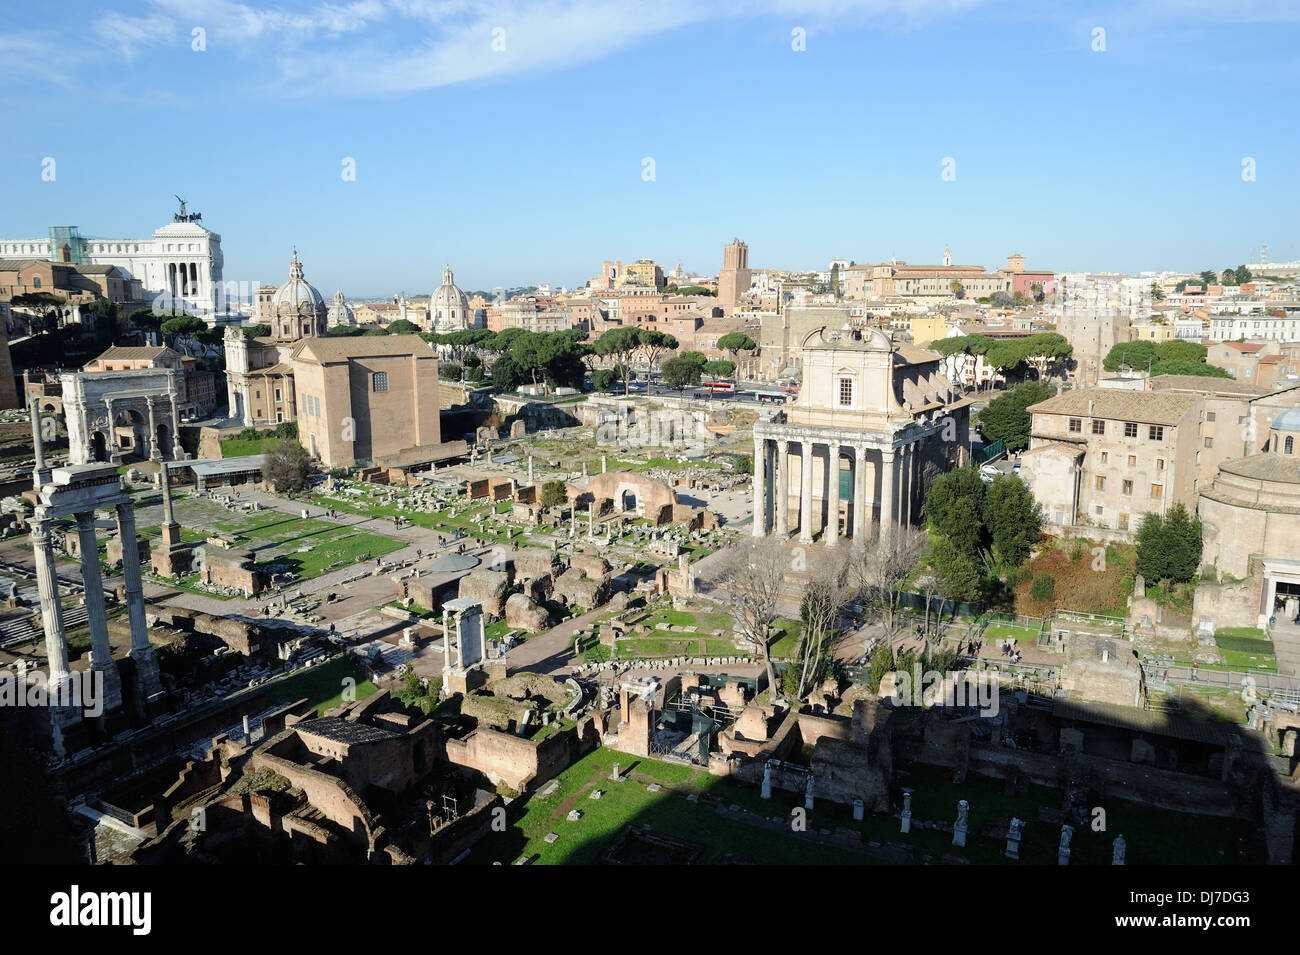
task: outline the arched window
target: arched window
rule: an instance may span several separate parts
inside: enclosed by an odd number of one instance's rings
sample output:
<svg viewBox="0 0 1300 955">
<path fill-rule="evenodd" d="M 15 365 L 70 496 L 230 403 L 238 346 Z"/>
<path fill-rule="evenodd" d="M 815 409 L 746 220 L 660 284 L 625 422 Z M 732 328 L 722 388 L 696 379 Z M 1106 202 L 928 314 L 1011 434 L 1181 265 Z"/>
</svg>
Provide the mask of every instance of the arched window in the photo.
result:
<svg viewBox="0 0 1300 955">
<path fill-rule="evenodd" d="M 1284 445 L 1284 453 L 1288 455 L 1293 454 L 1293 448 L 1294 436 L 1287 436 Z"/>
</svg>

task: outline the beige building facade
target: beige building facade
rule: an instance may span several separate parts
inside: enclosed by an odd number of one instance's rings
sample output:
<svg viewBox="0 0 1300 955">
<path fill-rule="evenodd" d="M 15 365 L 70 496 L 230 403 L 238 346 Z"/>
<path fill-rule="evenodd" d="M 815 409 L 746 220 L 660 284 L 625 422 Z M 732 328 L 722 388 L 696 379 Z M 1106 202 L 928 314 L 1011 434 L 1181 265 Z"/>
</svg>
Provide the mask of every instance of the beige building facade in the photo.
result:
<svg viewBox="0 0 1300 955">
<path fill-rule="evenodd" d="M 877 329 L 833 329 L 822 325 L 799 342 L 805 384 L 796 400 L 754 427 L 754 536 L 797 534 L 799 542 L 810 543 L 817 538 L 832 548 L 844 537 L 871 539 L 873 523 L 886 538 L 896 524 L 917 523 L 926 490 L 936 475 L 963 461 L 969 440 L 967 404 L 952 401 L 952 394 L 940 371 L 938 355 L 894 342 L 889 334 Z"/>
<path fill-rule="evenodd" d="M 438 388 L 438 364 L 435 352 L 417 335 L 309 338 L 296 345 L 291 360 L 298 405 L 299 440 L 314 458 L 331 468 L 376 465 L 401 467 L 430 462 L 464 452 L 464 441 L 444 445 L 441 434 Z"/>
<path fill-rule="evenodd" d="M 1082 525 L 1122 531 L 1135 531 L 1145 513 L 1165 513 L 1177 502 L 1194 511 L 1199 483 L 1196 457 L 1204 395 L 1089 388 L 1065 392 L 1029 408 L 1032 418 L 1030 447 L 1021 457 L 1021 475 L 1042 507 L 1045 523 L 1062 527 Z"/>
</svg>

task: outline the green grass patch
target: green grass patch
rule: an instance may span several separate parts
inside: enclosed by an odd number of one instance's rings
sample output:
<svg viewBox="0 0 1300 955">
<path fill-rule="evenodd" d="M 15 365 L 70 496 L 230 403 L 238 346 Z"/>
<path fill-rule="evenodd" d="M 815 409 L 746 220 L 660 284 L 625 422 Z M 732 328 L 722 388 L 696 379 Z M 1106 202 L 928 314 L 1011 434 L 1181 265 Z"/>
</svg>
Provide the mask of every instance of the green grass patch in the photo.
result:
<svg viewBox="0 0 1300 955">
<path fill-rule="evenodd" d="M 273 685 L 267 696 L 268 705 L 287 704 L 305 698 L 315 707 L 318 715 L 322 715 L 328 709 L 340 703 L 350 680 L 355 692 L 355 700 L 362 700 L 376 693 L 377 689 L 364 675 L 360 668 L 342 655 L 297 674 Z"/>
</svg>

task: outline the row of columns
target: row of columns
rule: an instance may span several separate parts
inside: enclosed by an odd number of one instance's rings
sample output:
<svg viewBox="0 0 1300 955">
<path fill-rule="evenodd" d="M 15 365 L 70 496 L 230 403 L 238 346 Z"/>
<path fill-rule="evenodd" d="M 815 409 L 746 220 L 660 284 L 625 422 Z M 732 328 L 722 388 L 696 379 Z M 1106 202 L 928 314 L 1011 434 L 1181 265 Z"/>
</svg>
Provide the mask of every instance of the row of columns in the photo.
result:
<svg viewBox="0 0 1300 955">
<path fill-rule="evenodd" d="M 869 443 L 855 444 L 838 442 L 794 441 L 782 438 L 774 440 L 756 437 L 754 448 L 754 536 L 764 536 L 770 532 L 789 534 L 789 456 L 791 444 L 798 444 L 801 467 L 798 522 L 800 543 L 813 542 L 813 518 L 814 450 L 821 445 L 828 450 L 829 466 L 824 496 L 829 511 L 822 541 L 829 547 L 836 546 L 840 538 L 840 460 L 847 450 L 853 457 L 852 501 L 849 515 L 853 538 L 869 538 L 869 526 L 874 515 L 868 511 L 868 502 L 874 499 L 874 488 L 867 485 L 867 458 L 870 451 L 879 449 L 881 457 L 881 534 L 887 538 L 894 523 L 909 524 L 912 519 L 912 504 L 916 490 L 916 475 L 919 446 L 915 441 L 899 447 L 877 448 Z M 768 496 L 773 496 L 774 527 L 768 527 Z"/>
<path fill-rule="evenodd" d="M 200 287 L 198 272 L 198 264 L 194 262 L 170 262 L 167 266 L 169 289 L 172 297 L 197 295 Z"/>
</svg>

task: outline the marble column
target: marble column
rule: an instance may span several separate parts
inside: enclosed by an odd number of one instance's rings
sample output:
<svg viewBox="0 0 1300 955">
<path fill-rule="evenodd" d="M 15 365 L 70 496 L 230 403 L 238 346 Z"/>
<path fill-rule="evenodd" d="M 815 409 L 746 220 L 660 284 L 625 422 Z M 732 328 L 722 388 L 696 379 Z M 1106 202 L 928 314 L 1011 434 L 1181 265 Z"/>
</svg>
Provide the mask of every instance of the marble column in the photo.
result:
<svg viewBox="0 0 1300 955">
<path fill-rule="evenodd" d="M 179 438 L 179 413 L 175 395 L 173 395 L 170 403 L 171 433 L 172 450 L 171 457 L 172 460 L 185 460 L 188 456 L 182 449 Z"/>
<path fill-rule="evenodd" d="M 135 517 L 133 504 L 128 501 L 116 505 L 116 511 L 119 539 L 122 545 L 123 576 L 131 640 L 130 658 L 135 662 L 141 701 L 155 699 L 161 695 L 162 689 L 155 653 L 148 639 L 145 604 L 143 595 Z M 165 469 L 163 470 L 164 486 L 165 519 L 171 520 L 170 497 Z"/>
<path fill-rule="evenodd" d="M 868 448 L 864 444 L 854 447 L 854 462 L 853 537 L 864 542 L 870 539 L 871 515 L 867 509 L 870 498 L 866 477 L 867 472 L 866 461 Z"/>
<path fill-rule="evenodd" d="M 113 661 L 107 628 L 107 615 L 94 524 L 94 511 L 86 511 L 75 514 L 80 546 L 80 561 L 91 642 L 91 669 L 102 674 L 104 713 L 120 707 L 122 699 L 120 677 Z"/>
<path fill-rule="evenodd" d="M 767 531 L 767 514 L 766 447 L 766 440 L 756 437 L 754 441 L 753 469 L 753 536 L 758 537 L 766 536 Z"/>
<path fill-rule="evenodd" d="M 838 443 L 830 443 L 828 447 L 828 490 L 827 521 L 823 536 L 823 541 L 828 548 L 837 546 L 839 535 L 840 447 Z"/>
<path fill-rule="evenodd" d="M 112 398 L 104 398 L 108 421 L 105 436 L 105 452 L 111 463 L 121 463 L 121 456 L 115 429 L 116 425 L 114 415 Z"/>
<path fill-rule="evenodd" d="M 50 469 L 46 463 L 44 447 L 44 439 L 39 408 L 39 399 L 33 398 L 30 403 L 30 414 L 33 437 L 34 461 L 33 478 L 35 491 L 39 493 L 41 486 L 50 480 Z"/>
<path fill-rule="evenodd" d="M 147 401 L 148 407 L 149 448 L 148 457 L 150 461 L 161 461 L 161 450 L 159 446 L 157 435 L 156 404 L 154 397 L 149 397 Z"/>
<path fill-rule="evenodd" d="M 891 540 L 895 514 L 894 479 L 895 475 L 895 454 L 892 447 L 882 451 L 882 491 L 881 530 L 880 535 L 882 542 Z"/>
<path fill-rule="evenodd" d="M 918 444 L 914 442 L 908 448 L 908 464 L 906 489 L 907 493 L 907 509 L 903 522 L 909 526 L 912 522 L 912 509 L 915 502 L 917 461 L 918 455 Z"/>
<path fill-rule="evenodd" d="M 799 526 L 799 539 L 801 543 L 811 543 L 813 539 L 812 518 L 813 449 L 811 441 L 805 440 L 801 442 L 801 476 Z"/>
<path fill-rule="evenodd" d="M 52 687 L 68 679 L 69 673 L 69 657 L 61 603 L 58 590 L 54 550 L 50 532 L 50 521 L 39 513 L 31 522 L 31 535 L 47 657 L 50 673 L 50 683 Z"/>
<path fill-rule="evenodd" d="M 777 459 L 776 463 L 777 479 L 777 494 L 775 510 L 776 514 L 776 531 L 783 539 L 789 532 L 788 506 L 789 500 L 789 440 L 781 439 L 776 442 L 777 446 Z"/>
</svg>

